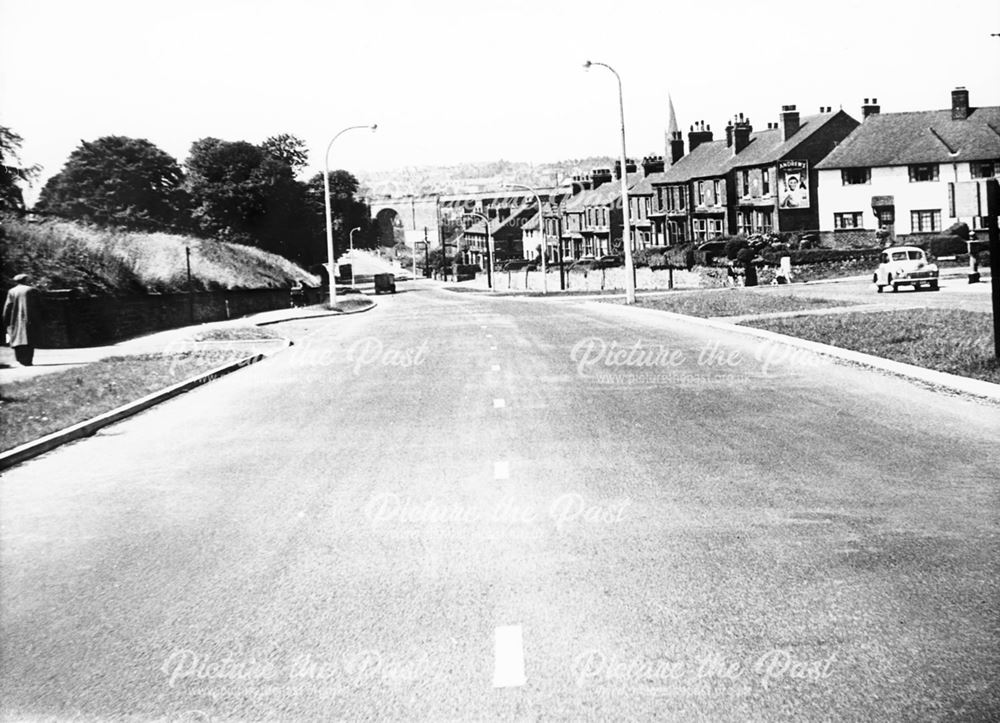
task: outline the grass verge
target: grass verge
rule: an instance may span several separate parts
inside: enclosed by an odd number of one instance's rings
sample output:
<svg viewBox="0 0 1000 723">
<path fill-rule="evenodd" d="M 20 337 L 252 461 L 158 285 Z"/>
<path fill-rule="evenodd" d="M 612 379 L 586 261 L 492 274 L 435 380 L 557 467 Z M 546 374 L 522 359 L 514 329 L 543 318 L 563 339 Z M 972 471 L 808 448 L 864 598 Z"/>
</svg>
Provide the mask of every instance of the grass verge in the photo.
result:
<svg viewBox="0 0 1000 723">
<path fill-rule="evenodd" d="M 637 297 L 636 306 L 661 310 L 703 318 L 722 317 L 806 310 L 855 305 L 848 301 L 773 294 L 751 288 L 737 288 L 687 292 L 677 292 L 655 297 Z M 613 299 L 606 303 L 624 303 L 623 299 Z"/>
<path fill-rule="evenodd" d="M 251 355 L 256 351 L 244 344 L 237 348 L 217 348 L 174 354 L 146 354 L 107 358 L 81 367 L 5 384 L 0 389 L 0 414 L 5 422 L 0 427 L 0 450 L 7 450 L 83 421 L 232 361 Z"/>
<path fill-rule="evenodd" d="M 856 313 L 747 321 L 746 325 L 873 355 L 926 368 L 1000 384 L 1000 366 L 994 356 L 991 314 L 962 310 L 945 310 L 917 309 L 884 312 Z"/>
</svg>

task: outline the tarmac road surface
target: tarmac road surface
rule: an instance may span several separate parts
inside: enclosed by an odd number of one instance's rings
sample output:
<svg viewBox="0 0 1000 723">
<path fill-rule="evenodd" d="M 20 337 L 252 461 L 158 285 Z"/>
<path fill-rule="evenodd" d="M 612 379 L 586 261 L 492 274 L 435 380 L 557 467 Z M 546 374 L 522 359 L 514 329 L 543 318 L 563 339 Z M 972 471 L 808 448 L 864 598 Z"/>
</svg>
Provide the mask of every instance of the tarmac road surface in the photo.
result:
<svg viewBox="0 0 1000 723">
<path fill-rule="evenodd" d="M 11 470 L 0 480 L 0 617 L 3 663 L 0 696 L 4 720 L 404 720 L 573 719 L 757 721 L 790 720 L 984 720 L 1000 709 L 1000 575 L 998 407 L 935 393 L 910 383 L 731 334 L 637 316 L 633 323 L 579 304 L 448 292 L 408 282 L 365 315 L 314 320 L 316 331 L 288 351 Z"/>
</svg>

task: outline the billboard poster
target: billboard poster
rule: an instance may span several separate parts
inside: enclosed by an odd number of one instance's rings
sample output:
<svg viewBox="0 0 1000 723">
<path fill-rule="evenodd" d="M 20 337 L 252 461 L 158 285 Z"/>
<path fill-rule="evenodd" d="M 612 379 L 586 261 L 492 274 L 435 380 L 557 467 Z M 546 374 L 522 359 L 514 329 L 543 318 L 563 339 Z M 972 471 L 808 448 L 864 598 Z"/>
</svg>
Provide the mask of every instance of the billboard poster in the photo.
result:
<svg viewBox="0 0 1000 723">
<path fill-rule="evenodd" d="M 806 208 L 810 207 L 808 184 L 808 167 L 806 161 L 779 161 L 778 166 L 778 179 L 779 208 Z"/>
</svg>

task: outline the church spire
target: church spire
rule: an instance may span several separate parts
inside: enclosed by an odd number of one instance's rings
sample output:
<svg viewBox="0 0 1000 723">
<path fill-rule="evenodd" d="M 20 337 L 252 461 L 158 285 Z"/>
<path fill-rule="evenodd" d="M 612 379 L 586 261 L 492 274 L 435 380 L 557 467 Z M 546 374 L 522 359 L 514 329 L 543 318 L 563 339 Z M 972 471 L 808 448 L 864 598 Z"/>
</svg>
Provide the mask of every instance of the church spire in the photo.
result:
<svg viewBox="0 0 1000 723">
<path fill-rule="evenodd" d="M 668 136 L 672 138 L 674 134 L 679 132 L 679 127 L 677 122 L 676 115 L 671 96 L 668 93 L 668 113 L 669 113 L 667 130 Z"/>
</svg>

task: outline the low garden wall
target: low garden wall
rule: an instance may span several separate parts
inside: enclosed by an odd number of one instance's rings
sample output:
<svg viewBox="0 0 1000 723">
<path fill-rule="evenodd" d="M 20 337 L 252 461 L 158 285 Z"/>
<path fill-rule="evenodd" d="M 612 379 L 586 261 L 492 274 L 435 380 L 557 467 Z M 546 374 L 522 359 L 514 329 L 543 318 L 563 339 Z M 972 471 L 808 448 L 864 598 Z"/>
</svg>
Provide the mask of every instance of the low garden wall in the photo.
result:
<svg viewBox="0 0 1000 723">
<path fill-rule="evenodd" d="M 709 288 L 726 285 L 726 270 L 721 268 L 698 267 L 688 270 L 651 269 L 647 267 L 636 268 L 636 289 L 686 289 Z M 566 273 L 566 290 L 595 292 L 607 290 L 625 290 L 625 271 L 623 267 L 584 271 L 574 270 Z M 542 291 L 542 271 L 513 271 L 509 272 L 498 272 L 494 274 L 494 288 L 499 291 L 514 290 Z M 548 270 L 547 275 L 547 288 L 551 291 L 560 289 L 559 271 Z"/>
<path fill-rule="evenodd" d="M 157 294 L 121 297 L 84 297 L 71 292 L 51 291 L 41 294 L 40 313 L 42 328 L 40 347 L 57 348 L 102 345 L 150 333 L 192 324 L 224 320 L 291 306 L 290 289 L 263 289 L 202 292 L 187 294 Z M 306 298 L 306 303 L 316 303 L 319 299 Z M 308 292 L 320 292 L 311 288 Z"/>
</svg>

